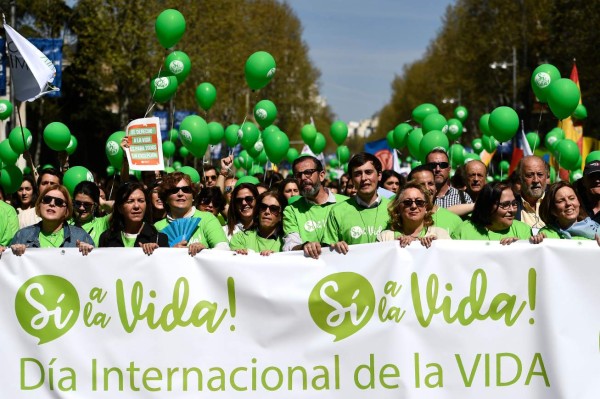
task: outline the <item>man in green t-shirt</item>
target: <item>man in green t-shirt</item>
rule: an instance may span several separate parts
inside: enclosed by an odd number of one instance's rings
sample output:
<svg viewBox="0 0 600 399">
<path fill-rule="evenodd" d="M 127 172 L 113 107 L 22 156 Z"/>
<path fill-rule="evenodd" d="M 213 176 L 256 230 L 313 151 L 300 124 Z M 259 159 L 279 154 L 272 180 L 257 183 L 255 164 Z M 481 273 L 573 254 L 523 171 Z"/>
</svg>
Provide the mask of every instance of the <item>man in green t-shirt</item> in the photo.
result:
<svg viewBox="0 0 600 399">
<path fill-rule="evenodd" d="M 304 155 L 296 159 L 292 166 L 293 175 L 298 181 L 302 198 L 286 206 L 283 217 L 283 227 L 285 236 L 283 250 L 286 251 L 303 249 L 305 256 L 317 259 L 321 252 L 326 221 L 332 206 L 347 199 L 348 197 L 333 193 L 322 185 L 325 178 L 325 172 L 322 164 L 316 157 Z"/>
<path fill-rule="evenodd" d="M 388 228 L 389 222 L 388 204 L 389 200 L 378 195 L 378 184 L 381 179 L 382 165 L 378 158 L 371 154 L 363 152 L 355 155 L 349 162 L 348 167 L 350 177 L 357 190 L 357 195 L 333 207 L 328 217 L 325 231 L 324 242 L 330 246 L 339 253 L 347 254 L 349 250 L 349 245 L 376 242 L 378 234 Z"/>
<path fill-rule="evenodd" d="M 13 207 L 0 199 L 0 246 L 6 247 L 5 246 L 9 245 L 14 236 L 19 229 L 19 225 L 17 213 Z"/>
</svg>

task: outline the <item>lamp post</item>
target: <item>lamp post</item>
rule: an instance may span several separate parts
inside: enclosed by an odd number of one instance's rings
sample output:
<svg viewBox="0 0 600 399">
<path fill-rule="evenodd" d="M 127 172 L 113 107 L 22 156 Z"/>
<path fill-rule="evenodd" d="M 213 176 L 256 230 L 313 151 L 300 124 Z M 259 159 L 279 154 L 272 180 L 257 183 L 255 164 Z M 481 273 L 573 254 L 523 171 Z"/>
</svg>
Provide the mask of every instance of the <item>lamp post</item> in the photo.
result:
<svg viewBox="0 0 600 399">
<path fill-rule="evenodd" d="M 518 62 L 517 61 L 516 48 L 514 45 L 512 48 L 512 63 L 505 61 L 497 62 L 495 61 L 488 65 L 492 69 L 498 69 L 496 68 L 507 69 L 508 67 L 512 67 L 513 77 L 512 75 L 513 81 L 513 109 L 517 109 L 517 66 Z"/>
</svg>

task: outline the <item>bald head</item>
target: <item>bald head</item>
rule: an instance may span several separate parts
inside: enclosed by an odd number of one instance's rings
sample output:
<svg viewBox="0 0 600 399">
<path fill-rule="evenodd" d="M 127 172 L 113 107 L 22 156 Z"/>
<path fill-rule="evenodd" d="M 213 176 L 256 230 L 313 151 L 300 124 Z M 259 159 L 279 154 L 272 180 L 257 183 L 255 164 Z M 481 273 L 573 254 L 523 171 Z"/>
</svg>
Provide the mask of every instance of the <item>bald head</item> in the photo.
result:
<svg viewBox="0 0 600 399">
<path fill-rule="evenodd" d="M 466 182 L 466 190 L 472 198 L 476 198 L 486 183 L 487 173 L 487 169 L 486 165 L 482 162 L 478 160 L 469 161 L 464 167 Z"/>
</svg>

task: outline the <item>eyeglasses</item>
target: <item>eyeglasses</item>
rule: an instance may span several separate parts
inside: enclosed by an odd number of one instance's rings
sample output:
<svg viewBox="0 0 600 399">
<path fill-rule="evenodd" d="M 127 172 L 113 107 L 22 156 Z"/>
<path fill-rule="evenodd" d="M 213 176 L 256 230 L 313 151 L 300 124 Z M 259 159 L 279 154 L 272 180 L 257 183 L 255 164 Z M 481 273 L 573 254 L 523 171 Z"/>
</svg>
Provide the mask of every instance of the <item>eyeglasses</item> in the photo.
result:
<svg viewBox="0 0 600 399">
<path fill-rule="evenodd" d="M 413 202 L 418 208 L 422 208 L 425 206 L 426 202 L 425 200 L 416 198 L 418 199 L 406 199 L 402 201 L 403 206 L 408 208 L 412 207 Z"/>
<path fill-rule="evenodd" d="M 499 202 L 497 203 L 498 207 L 504 210 L 508 209 L 509 208 L 517 208 L 518 206 L 518 201 L 516 200 L 512 200 L 514 201 L 507 201 Z"/>
<path fill-rule="evenodd" d="M 79 201 L 80 200 L 75 200 L 73 203 L 74 207 L 77 209 L 83 208 L 83 209 L 88 212 L 93 208 L 95 204 L 94 203 Z"/>
<path fill-rule="evenodd" d="M 317 169 L 308 169 L 294 173 L 294 177 L 297 179 L 301 179 L 303 176 L 309 178 L 307 177 L 311 177 L 313 173 L 314 173 L 319 170 Z"/>
<path fill-rule="evenodd" d="M 268 209 L 270 212 L 272 214 L 276 216 L 280 214 L 281 210 L 281 207 L 276 205 L 268 205 L 264 203 L 261 203 L 259 206 L 259 210 L 260 212 L 264 212 Z"/>
<path fill-rule="evenodd" d="M 192 193 L 192 189 L 191 186 L 184 186 L 180 187 L 175 187 L 171 189 L 166 190 L 167 197 L 174 194 L 176 194 L 180 191 L 181 191 L 185 194 L 190 194 Z"/>
<path fill-rule="evenodd" d="M 218 176 L 215 175 L 209 176 L 204 175 L 206 181 L 207 180 L 215 181 L 217 180 Z"/>
<path fill-rule="evenodd" d="M 252 196 L 248 196 L 244 197 L 239 197 L 235 198 L 235 202 L 237 205 L 241 205 L 245 202 L 249 204 L 251 204 L 254 202 L 255 198 Z"/>
<path fill-rule="evenodd" d="M 447 162 L 430 162 L 426 164 L 428 168 L 432 169 L 432 170 L 437 168 L 438 167 L 441 169 L 446 169 L 449 167 L 449 163 Z"/>
<path fill-rule="evenodd" d="M 54 202 L 54 205 L 58 207 L 64 207 L 66 206 L 66 202 L 64 199 L 55 197 L 49 195 L 45 195 L 42 199 L 42 203 L 46 205 L 48 205 Z"/>
</svg>

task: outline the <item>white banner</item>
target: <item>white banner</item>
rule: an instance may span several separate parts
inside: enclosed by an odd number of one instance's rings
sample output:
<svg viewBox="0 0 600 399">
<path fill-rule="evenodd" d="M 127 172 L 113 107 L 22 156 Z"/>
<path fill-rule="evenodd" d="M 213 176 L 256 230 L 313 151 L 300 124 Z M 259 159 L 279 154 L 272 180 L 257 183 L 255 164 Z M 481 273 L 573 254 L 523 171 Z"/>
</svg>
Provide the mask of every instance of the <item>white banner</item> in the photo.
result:
<svg viewBox="0 0 600 399">
<path fill-rule="evenodd" d="M 486 242 L 437 241 L 429 250 L 416 245 L 401 250 L 396 242 L 353 246 L 347 256 L 327 252 L 318 260 L 307 259 L 295 252 L 264 257 L 205 250 L 193 259 L 182 249 L 158 249 L 150 258 L 137 249 L 96 249 L 85 258 L 75 250 L 29 249 L 19 258 L 6 251 L 0 261 L 0 398 L 267 398 L 556 398 L 597 399 L 600 391 L 600 248 L 593 242 L 546 240 L 541 246 L 518 242 L 508 247 Z"/>
</svg>

